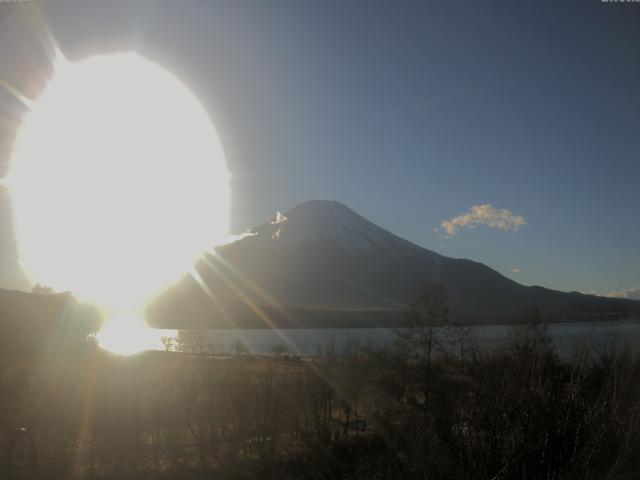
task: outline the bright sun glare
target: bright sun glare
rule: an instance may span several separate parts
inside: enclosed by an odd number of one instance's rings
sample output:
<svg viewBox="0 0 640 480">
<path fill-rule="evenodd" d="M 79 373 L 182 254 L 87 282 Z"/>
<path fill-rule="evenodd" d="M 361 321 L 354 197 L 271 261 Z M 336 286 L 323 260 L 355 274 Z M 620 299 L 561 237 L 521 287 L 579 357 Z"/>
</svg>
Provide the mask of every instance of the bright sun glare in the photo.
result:
<svg viewBox="0 0 640 480">
<path fill-rule="evenodd" d="M 61 56 L 56 60 L 54 76 L 24 118 L 15 142 L 7 183 L 11 194 L 17 243 L 22 267 L 34 281 L 50 285 L 57 290 L 71 290 L 81 299 L 98 305 L 112 321 L 98 338 L 105 348 L 125 353 L 147 348 L 141 314 L 147 302 L 186 273 L 200 254 L 227 239 L 230 194 L 227 164 L 217 133 L 207 113 L 187 87 L 167 70 L 135 54 L 123 53 L 92 57 L 77 63 L 68 62 Z"/>
</svg>

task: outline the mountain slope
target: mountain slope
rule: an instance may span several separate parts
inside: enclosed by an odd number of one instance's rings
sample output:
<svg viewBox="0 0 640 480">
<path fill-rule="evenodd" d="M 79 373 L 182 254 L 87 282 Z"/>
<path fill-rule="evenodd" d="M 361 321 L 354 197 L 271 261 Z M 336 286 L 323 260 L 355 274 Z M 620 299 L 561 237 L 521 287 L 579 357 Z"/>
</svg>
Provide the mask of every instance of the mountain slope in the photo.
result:
<svg viewBox="0 0 640 480">
<path fill-rule="evenodd" d="M 534 307 L 540 308 L 552 319 L 626 316 L 640 311 L 640 302 L 555 291 L 539 287 L 524 287 L 482 264 L 464 259 L 448 258 L 413 244 L 375 225 L 338 202 L 326 201 L 310 201 L 297 206 L 284 214 L 278 213 L 273 220 L 251 229 L 244 238 L 231 244 L 219 247 L 195 266 L 200 279 L 187 278 L 155 301 L 148 311 L 150 322 L 154 325 L 179 328 L 184 326 L 213 327 L 235 326 L 261 328 L 265 326 L 314 327 L 393 325 L 404 320 L 407 305 L 424 284 L 442 283 L 447 292 L 451 316 L 457 320 L 471 322 L 510 322 Z"/>
<path fill-rule="evenodd" d="M 92 307 L 79 303 L 68 293 L 45 295 L 0 289 L 0 334 L 6 341 L 0 356 L 20 356 L 32 358 L 45 354 L 52 355 L 57 351 L 64 351 L 75 344 L 83 342 L 87 335 L 98 330 L 102 321 L 100 313 Z"/>
</svg>

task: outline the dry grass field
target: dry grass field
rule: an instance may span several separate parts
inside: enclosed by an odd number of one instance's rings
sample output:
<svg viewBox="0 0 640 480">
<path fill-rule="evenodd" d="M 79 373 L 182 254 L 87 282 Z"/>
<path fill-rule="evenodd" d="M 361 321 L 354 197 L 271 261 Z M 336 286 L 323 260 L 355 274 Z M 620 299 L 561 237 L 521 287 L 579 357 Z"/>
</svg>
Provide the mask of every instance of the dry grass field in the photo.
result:
<svg viewBox="0 0 640 480">
<path fill-rule="evenodd" d="M 435 348 L 421 350 L 401 333 L 395 346 L 377 350 L 352 343 L 342 352 L 302 359 L 285 355 L 255 356 L 250 354 L 222 357 L 171 352 L 150 352 L 126 358 L 104 353 L 89 343 L 39 362 L 4 358 L 0 370 L 0 432 L 6 434 L 24 426 L 34 437 L 39 478 L 120 478 L 355 479 L 430 478 L 439 479 L 538 478 L 570 479 L 635 478 L 640 468 L 638 462 L 640 393 L 637 383 L 640 361 L 622 352 L 580 349 L 570 361 L 560 360 L 553 350 L 544 324 L 535 322 L 518 327 L 507 344 L 494 349 L 469 349 L 464 357 Z"/>
</svg>

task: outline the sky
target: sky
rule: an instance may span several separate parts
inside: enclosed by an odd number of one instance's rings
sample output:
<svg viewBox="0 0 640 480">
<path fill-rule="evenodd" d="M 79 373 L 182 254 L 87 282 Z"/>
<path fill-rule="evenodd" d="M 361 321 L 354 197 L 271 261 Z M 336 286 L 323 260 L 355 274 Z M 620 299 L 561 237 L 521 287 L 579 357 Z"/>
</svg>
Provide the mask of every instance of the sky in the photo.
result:
<svg viewBox="0 0 640 480">
<path fill-rule="evenodd" d="M 485 263 L 522 284 L 603 294 L 640 286 L 640 87 L 640 3 L 603 3 L 597 0 L 551 2 L 459 1 L 193 1 L 0 2 L 0 81 L 34 100 L 51 75 L 50 46 L 54 41 L 70 61 L 113 51 L 135 51 L 178 75 L 202 102 L 219 132 L 232 178 L 231 230 L 237 234 L 309 199 L 336 199 L 381 226 L 417 244 L 447 256 L 468 258 Z M 18 269 L 7 193 L 0 190 L 0 288 L 28 288 Z M 0 85 L 0 175 L 6 172 L 14 137 L 24 108 Z"/>
</svg>

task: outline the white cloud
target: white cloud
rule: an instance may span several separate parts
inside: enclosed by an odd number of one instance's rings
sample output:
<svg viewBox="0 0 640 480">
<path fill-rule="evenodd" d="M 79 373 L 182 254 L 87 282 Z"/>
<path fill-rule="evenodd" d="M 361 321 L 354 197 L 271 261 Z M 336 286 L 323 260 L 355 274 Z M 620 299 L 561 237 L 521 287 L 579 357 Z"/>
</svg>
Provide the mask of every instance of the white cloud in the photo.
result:
<svg viewBox="0 0 640 480">
<path fill-rule="evenodd" d="M 514 273 L 520 273 L 521 271 L 521 269 L 517 267 L 515 267 L 510 270 Z"/>
<path fill-rule="evenodd" d="M 636 287 L 609 293 L 607 296 L 612 297 L 629 299 L 640 300 L 640 286 Z"/>
<path fill-rule="evenodd" d="M 507 231 L 516 231 L 522 226 L 526 224 L 524 217 L 515 214 L 507 209 L 497 209 L 490 204 L 473 206 L 464 214 L 441 222 L 441 227 L 446 233 L 446 237 L 454 236 L 460 229 L 465 228 L 473 229 L 477 226 L 482 224 L 494 228 Z"/>
</svg>

